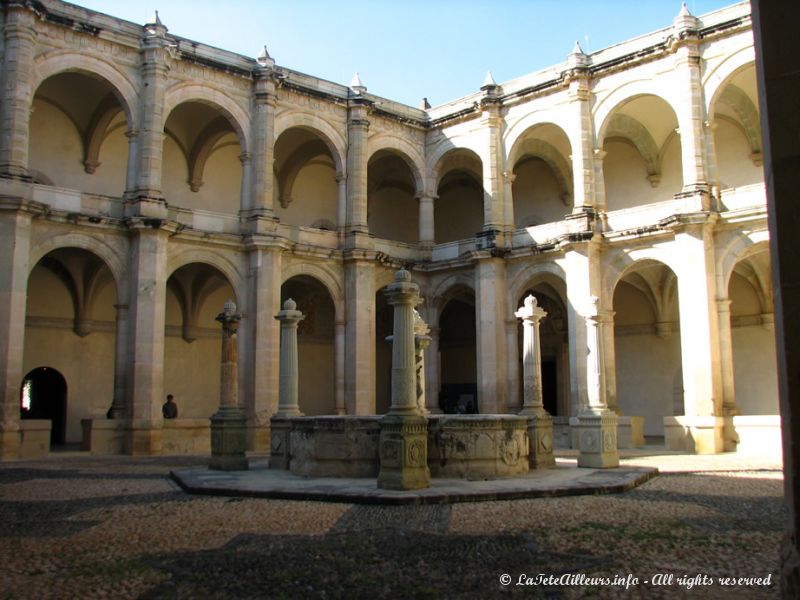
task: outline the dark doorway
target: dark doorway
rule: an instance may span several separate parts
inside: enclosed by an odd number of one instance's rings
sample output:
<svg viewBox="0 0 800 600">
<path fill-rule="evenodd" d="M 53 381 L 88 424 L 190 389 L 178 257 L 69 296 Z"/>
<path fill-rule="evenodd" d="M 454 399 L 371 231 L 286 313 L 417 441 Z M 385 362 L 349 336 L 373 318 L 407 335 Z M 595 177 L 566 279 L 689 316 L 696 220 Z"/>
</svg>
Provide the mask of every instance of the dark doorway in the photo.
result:
<svg viewBox="0 0 800 600">
<path fill-rule="evenodd" d="M 67 385 L 63 376 L 55 369 L 48 367 L 40 367 L 29 372 L 24 379 L 22 385 L 20 408 L 22 419 L 51 419 L 51 446 L 65 444 L 67 397 Z"/>
<path fill-rule="evenodd" d="M 472 414 L 478 411 L 476 319 L 474 295 L 471 290 L 464 289 L 450 299 L 443 308 L 439 321 L 441 383 L 439 398 L 439 406 L 445 414 Z"/>
</svg>

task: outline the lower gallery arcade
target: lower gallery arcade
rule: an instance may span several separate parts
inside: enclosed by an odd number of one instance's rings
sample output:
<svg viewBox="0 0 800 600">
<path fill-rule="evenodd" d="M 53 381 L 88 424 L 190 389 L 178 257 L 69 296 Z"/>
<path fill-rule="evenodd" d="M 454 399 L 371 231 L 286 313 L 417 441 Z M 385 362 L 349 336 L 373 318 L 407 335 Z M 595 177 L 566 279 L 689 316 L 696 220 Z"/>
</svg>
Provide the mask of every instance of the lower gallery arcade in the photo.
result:
<svg viewBox="0 0 800 600">
<path fill-rule="evenodd" d="M 250 59 L 199 44 L 203 59 L 193 58 L 159 21 L 143 27 L 49 0 L 38 17 L 24 3 L 4 5 L 3 95 L 0 108 L 0 373 L 3 382 L 0 458 L 41 456 L 53 447 L 79 444 L 95 453 L 209 453 L 209 420 L 220 400 L 220 325 L 214 320 L 229 299 L 242 315 L 238 339 L 238 385 L 251 451 L 269 451 L 270 419 L 278 407 L 279 325 L 274 317 L 290 297 L 305 316 L 298 328 L 299 407 L 305 415 L 371 415 L 387 413 L 391 403 L 392 310 L 384 292 L 398 269 L 408 269 L 423 298 L 417 309 L 431 330 L 425 361 L 426 404 L 431 413 L 517 414 L 522 408 L 522 321 L 514 315 L 531 293 L 546 313 L 540 327 L 543 406 L 554 417 L 556 446 L 575 445 L 572 426 L 587 406 L 605 406 L 619 414 L 619 445 L 632 448 L 649 442 L 698 453 L 759 449 L 780 444 L 768 238 L 749 9 L 747 2 L 698 18 L 683 12 L 666 29 L 590 55 L 573 49 L 554 83 L 535 73 L 498 86 L 490 77 L 474 95 L 440 107 L 415 109 L 373 96 L 358 82 L 349 87 L 298 74 L 266 57 Z M 98 26 L 99 33 L 64 31 L 63 17 Z M 176 397 L 178 419 L 162 418 L 166 394 Z M 114 68 L 100 58 L 104 46 L 123 56 Z M 645 48 L 654 53 L 648 61 L 635 58 Z"/>
</svg>

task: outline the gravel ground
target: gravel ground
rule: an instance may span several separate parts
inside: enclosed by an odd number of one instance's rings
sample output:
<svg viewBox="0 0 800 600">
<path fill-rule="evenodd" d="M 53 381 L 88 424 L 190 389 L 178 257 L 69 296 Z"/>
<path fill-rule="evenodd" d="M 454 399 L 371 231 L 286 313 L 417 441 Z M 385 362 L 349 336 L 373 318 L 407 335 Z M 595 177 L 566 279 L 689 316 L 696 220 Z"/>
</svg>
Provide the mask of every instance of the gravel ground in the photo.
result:
<svg viewBox="0 0 800 600">
<path fill-rule="evenodd" d="M 0 598 L 486 598 L 511 596 L 533 598 L 762 598 L 778 596 L 779 548 L 784 522 L 783 479 L 779 460 L 731 455 L 697 457 L 637 452 L 622 462 L 659 467 L 661 475 L 626 494 L 425 506 L 385 506 L 193 496 L 186 495 L 167 478 L 170 469 L 207 463 L 205 459 L 177 457 L 141 458 L 57 454 L 44 461 L 0 463 Z M 719 578 L 772 576 L 772 585 L 722 585 Z M 629 586 L 615 586 L 594 578 L 625 579 Z M 564 575 L 575 577 L 567 586 L 554 580 Z M 502 585 L 501 575 L 509 575 L 510 584 Z"/>
</svg>

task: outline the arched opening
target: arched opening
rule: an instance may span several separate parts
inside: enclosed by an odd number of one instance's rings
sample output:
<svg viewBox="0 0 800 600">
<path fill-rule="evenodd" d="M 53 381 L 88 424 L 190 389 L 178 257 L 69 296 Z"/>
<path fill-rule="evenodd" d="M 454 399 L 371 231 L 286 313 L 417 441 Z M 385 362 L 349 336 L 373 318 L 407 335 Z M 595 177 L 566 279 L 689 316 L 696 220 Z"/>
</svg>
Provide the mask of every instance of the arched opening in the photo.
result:
<svg viewBox="0 0 800 600">
<path fill-rule="evenodd" d="M 451 291 L 439 317 L 440 384 L 439 407 L 445 414 L 469 414 L 478 412 L 476 313 L 474 292 L 467 288 L 460 288 Z"/>
<path fill-rule="evenodd" d="M 659 97 L 652 95 L 641 95 L 623 102 L 611 113 L 603 127 L 603 173 L 607 211 L 613 211 L 672 199 L 673 195 L 681 191 L 683 182 L 682 175 L 680 138 L 676 132 L 678 125 L 677 117 L 669 104 Z"/>
<path fill-rule="evenodd" d="M 483 198 L 482 165 L 480 158 L 473 151 L 466 149 L 455 149 L 448 152 L 441 160 L 440 175 L 437 188 L 437 198 L 434 203 L 434 238 L 436 243 L 445 243 L 474 237 L 483 228 Z"/>
<path fill-rule="evenodd" d="M 223 311 L 224 302 L 237 299 L 234 290 L 224 274 L 214 267 L 204 263 L 190 263 L 175 270 L 167 280 L 165 316 L 164 369 L 164 394 L 172 394 L 179 408 L 179 417 L 184 418 L 205 418 L 214 413 L 219 405 L 221 344 L 221 324 L 214 319 Z"/>
<path fill-rule="evenodd" d="M 117 293 L 114 277 L 105 262 L 94 253 L 78 248 L 60 248 L 45 255 L 32 269 L 28 281 L 23 369 L 28 372 L 41 365 L 47 365 L 50 370 L 57 370 L 70 384 L 71 399 L 65 416 L 62 443 L 79 443 L 82 438 L 81 419 L 104 418 L 113 401 L 116 341 Z"/>
<path fill-rule="evenodd" d="M 335 415 L 335 310 L 334 303 L 326 287 L 313 277 L 302 275 L 290 278 L 281 286 L 281 307 L 289 297 L 296 302 L 298 308 L 306 317 L 298 323 L 298 356 L 299 374 L 298 397 L 300 411 L 306 415 Z"/>
<path fill-rule="evenodd" d="M 218 107 L 198 101 L 189 101 L 176 106 L 169 115 L 165 123 L 162 160 L 162 190 L 170 206 L 193 210 L 202 210 L 219 213 L 238 214 L 240 207 L 241 186 L 243 169 L 240 158 L 242 151 L 239 138 L 229 118 Z"/>
<path fill-rule="evenodd" d="M 779 414 L 773 313 L 772 304 L 769 253 L 765 247 L 761 252 L 751 254 L 736 264 L 728 284 L 728 297 L 730 301 L 731 336 L 733 357 L 734 393 L 736 406 L 741 414 L 750 415 Z"/>
<path fill-rule="evenodd" d="M 388 303 L 386 295 L 386 286 L 376 293 L 375 302 L 375 346 L 376 414 L 386 414 L 391 406 L 391 381 L 392 359 L 392 347 L 391 342 L 387 341 L 387 337 L 393 335 L 393 307 Z"/>
<path fill-rule="evenodd" d="M 101 195 L 120 197 L 125 190 L 128 154 L 128 141 L 125 135 L 128 128 L 125 113 L 114 88 L 109 82 L 95 75 L 83 72 L 71 71 L 57 74 L 45 80 L 38 88 L 34 96 L 30 120 L 29 147 L 29 169 L 36 183 L 74 189 Z"/>
<path fill-rule="evenodd" d="M 533 127 L 524 133 L 511 152 L 510 161 L 513 165 L 512 192 L 514 212 L 514 224 L 516 228 L 522 228 L 560 221 L 571 211 L 573 192 L 571 159 L 571 148 L 568 138 L 562 129 L 552 124 L 542 124 Z"/>
<path fill-rule="evenodd" d="M 551 416 L 569 416 L 569 355 L 566 307 L 559 292 L 553 284 L 542 282 L 528 288 L 518 299 L 517 308 L 521 308 L 526 297 L 530 294 L 536 298 L 539 306 L 547 312 L 547 316 L 540 321 L 540 336 L 542 391 L 544 407 Z M 518 358 L 520 381 L 523 375 L 523 327 L 520 319 L 518 326 Z M 520 384 L 519 401 L 521 406 L 523 402 L 523 388 Z"/>
<path fill-rule="evenodd" d="M 30 371 L 23 380 L 21 388 L 20 415 L 22 419 L 43 419 L 51 421 L 51 446 L 62 445 L 66 444 L 67 402 L 67 383 L 62 374 L 55 369 L 48 367 L 39 367 Z"/>
<path fill-rule="evenodd" d="M 380 150 L 371 157 L 368 164 L 368 196 L 367 219 L 370 233 L 379 238 L 409 243 L 417 243 L 419 239 L 419 208 L 415 196 L 417 192 L 415 178 L 407 162 L 398 154 L 388 150 Z"/>
<path fill-rule="evenodd" d="M 755 65 L 751 64 L 729 77 L 717 95 L 712 108 L 714 145 L 719 184 L 722 189 L 740 187 L 763 182 L 761 131 L 755 70 Z"/>
<path fill-rule="evenodd" d="M 681 351 L 681 335 L 679 326 L 678 283 L 674 271 L 658 261 L 645 260 L 633 264 L 615 286 L 613 298 L 617 394 L 617 405 L 623 414 L 644 416 L 644 432 L 646 436 L 659 437 L 664 435 L 663 417 L 684 415 Z"/>
<path fill-rule="evenodd" d="M 335 159 L 328 145 L 320 136 L 311 130 L 295 127 L 284 131 L 275 143 L 274 161 L 275 179 L 273 203 L 276 214 L 282 222 L 292 225 L 336 230 L 337 221 L 338 185 Z"/>
</svg>

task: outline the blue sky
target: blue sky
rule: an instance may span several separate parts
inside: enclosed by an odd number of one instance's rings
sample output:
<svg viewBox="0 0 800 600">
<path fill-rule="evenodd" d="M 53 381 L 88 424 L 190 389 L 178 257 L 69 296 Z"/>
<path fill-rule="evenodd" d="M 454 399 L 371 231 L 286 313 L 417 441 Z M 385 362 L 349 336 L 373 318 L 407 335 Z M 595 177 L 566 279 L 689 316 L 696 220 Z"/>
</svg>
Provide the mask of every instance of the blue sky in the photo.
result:
<svg viewBox="0 0 800 600">
<path fill-rule="evenodd" d="M 138 23 L 145 23 L 156 8 L 171 33 L 248 56 L 255 56 L 265 43 L 277 64 L 346 85 L 357 70 L 369 92 L 414 106 L 425 96 L 435 106 L 478 90 L 489 68 L 499 83 L 562 62 L 577 39 L 588 53 L 669 25 L 681 8 L 678 0 L 366 0 L 150 0 L 143 2 L 124 0 L 89 0 L 78 4 Z M 689 10 L 697 16 L 734 3 L 730 0 L 686 0 Z"/>
</svg>

